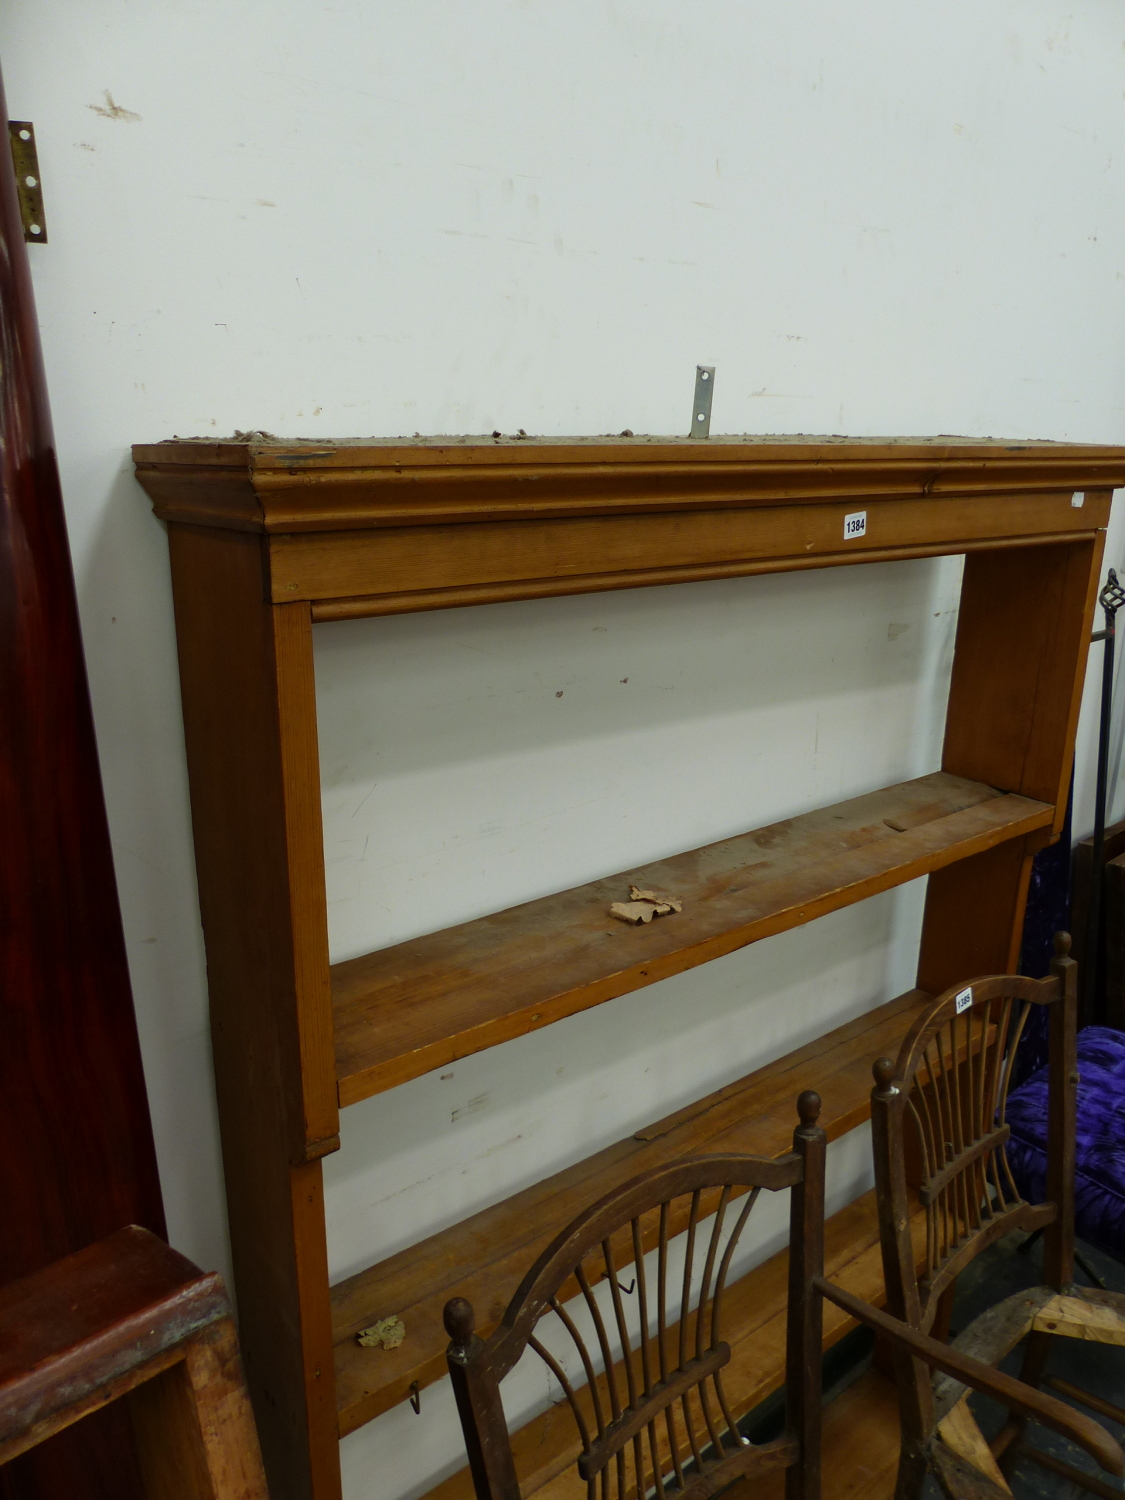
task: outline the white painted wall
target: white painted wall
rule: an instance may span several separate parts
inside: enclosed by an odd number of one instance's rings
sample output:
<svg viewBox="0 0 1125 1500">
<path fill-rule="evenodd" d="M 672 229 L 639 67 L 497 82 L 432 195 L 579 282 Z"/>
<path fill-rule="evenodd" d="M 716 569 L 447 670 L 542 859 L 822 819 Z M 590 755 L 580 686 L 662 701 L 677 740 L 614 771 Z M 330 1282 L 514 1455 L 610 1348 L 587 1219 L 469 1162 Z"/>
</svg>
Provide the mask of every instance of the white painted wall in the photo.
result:
<svg viewBox="0 0 1125 1500">
<path fill-rule="evenodd" d="M 1125 441 L 1121 122 L 1125 106 L 1125 21 L 1115 5 L 1045 1 L 721 0 L 690 6 L 663 0 L 351 0 L 309 5 L 277 0 L 14 0 L 0 15 L 0 47 L 12 115 L 36 121 L 51 243 L 32 252 L 135 993 L 171 1233 L 193 1259 L 225 1269 L 227 1258 L 164 536 L 130 474 L 130 442 L 245 428 L 321 436 L 501 430 L 555 433 L 686 431 L 695 362 L 717 365 L 716 432 L 941 433 Z M 718 583 L 317 628 L 333 953 L 343 956 L 471 915 L 936 766 L 959 566 L 950 560 Z M 922 891 L 909 887 L 414 1082 L 346 1113 L 343 1152 L 326 1162 L 332 1267 L 339 1276 L 499 1197 L 910 985 Z M 416 1495 L 460 1459 L 449 1392 L 438 1386 L 343 1444 L 348 1500 Z M 834 1191 L 847 1196 L 867 1170 L 861 1133 L 833 1150 Z M 1078 831 L 1090 826 L 1090 714 L 1080 744 Z M 1125 563 L 1125 537 L 1114 521 L 1110 560 Z M 543 1399 L 542 1383 L 525 1382 L 516 1404 Z"/>
</svg>

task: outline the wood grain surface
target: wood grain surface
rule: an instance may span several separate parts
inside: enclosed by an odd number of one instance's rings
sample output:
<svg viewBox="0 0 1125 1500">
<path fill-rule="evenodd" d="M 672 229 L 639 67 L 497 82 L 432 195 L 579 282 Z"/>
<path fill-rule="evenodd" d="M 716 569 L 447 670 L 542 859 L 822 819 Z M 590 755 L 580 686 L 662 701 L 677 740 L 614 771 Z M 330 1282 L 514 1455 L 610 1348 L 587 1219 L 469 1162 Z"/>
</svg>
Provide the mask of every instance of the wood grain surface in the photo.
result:
<svg viewBox="0 0 1125 1500">
<path fill-rule="evenodd" d="M 164 519 L 282 534 L 390 526 L 676 510 L 775 503 L 802 504 L 859 498 L 942 499 L 969 497 L 982 501 L 1046 492 L 1088 495 L 1065 529 L 1090 530 L 1105 524 L 1103 495 L 1125 482 L 1125 449 L 1099 445 L 944 438 L 713 437 L 704 441 L 664 437 L 513 439 L 483 437 L 287 442 L 255 435 L 239 440 L 177 440 L 133 446 L 138 477 Z M 976 507 L 984 521 L 990 506 Z"/>
<path fill-rule="evenodd" d="M 131 1225 L 0 1290 L 0 1466 L 30 1452 L 115 1402 L 131 1426 L 145 1494 L 155 1500 L 268 1500 L 258 1441 L 245 1388 L 231 1309 L 220 1276 L 205 1274 L 147 1230 Z M 109 1485 L 117 1477 L 111 1472 L 95 1476 Z"/>
<path fill-rule="evenodd" d="M 822 1500 L 891 1500 L 895 1488 L 900 1450 L 900 1437 L 897 1396 L 894 1382 L 872 1368 L 849 1385 L 824 1408 L 822 1446 Z M 770 1476 L 752 1486 L 740 1483 L 728 1490 L 728 1500 L 785 1500 L 783 1476 Z"/>
<path fill-rule="evenodd" d="M 270 594 L 277 603 L 300 598 L 333 606 L 317 613 L 329 618 L 420 608 L 418 599 L 451 594 L 459 603 L 467 591 L 488 598 L 589 591 L 592 578 L 600 588 L 633 586 L 634 573 L 642 582 L 787 571 L 796 568 L 959 552 L 984 545 L 1011 550 L 1064 536 L 1087 540 L 1091 532 L 1080 529 L 1068 494 L 1043 494 L 989 500 L 851 500 L 827 504 L 675 511 L 656 514 L 529 519 L 276 535 L 269 540 Z M 865 523 L 863 536 L 851 538 L 844 533 L 849 506 L 862 503 Z"/>
<path fill-rule="evenodd" d="M 104 1387 L 146 1366 L 151 1360 L 230 1311 L 221 1277 L 203 1275 L 192 1263 L 145 1230 L 131 1225 L 0 1289 L 0 1463 L 18 1451 L 27 1431 L 48 1422 L 93 1395 L 104 1401 Z"/>
<path fill-rule="evenodd" d="M 332 1385 L 316 1373 L 330 1368 L 331 1344 L 320 1157 L 338 1146 L 310 622 L 306 605 L 270 606 L 264 598 L 260 545 L 252 535 L 173 526 L 170 539 L 180 672 L 201 912 L 207 954 L 211 1029 L 232 1249 L 245 1363 L 274 1500 L 330 1500 L 340 1489 Z"/>
<path fill-rule="evenodd" d="M 935 773 L 502 912 L 333 966 L 332 979 L 340 1102 L 349 1104 L 461 1057 L 677 973 L 1049 824 L 1054 808 L 943 773 Z M 683 910 L 636 929 L 608 915 L 611 902 L 627 899 L 630 883 L 673 894 L 683 902 Z"/>
<path fill-rule="evenodd" d="M 1034 855 L 1045 841 L 1058 837 L 1065 819 L 1075 735 L 1105 538 L 1101 530 L 1084 543 L 1055 543 L 1018 554 L 996 550 L 966 556 L 942 758 L 943 770 L 1053 803 L 1051 826 L 1019 842 L 1014 840 L 934 873 L 928 883 L 917 982 L 935 993 L 970 975 L 1015 971 L 1019 966 L 1027 892 Z"/>
<path fill-rule="evenodd" d="M 271 598 L 312 601 L 315 619 L 335 619 L 837 564 L 1091 539 L 1107 524 L 1111 489 L 1125 481 L 1125 450 L 1082 445 L 924 440 L 736 439 L 458 440 L 286 443 L 256 438 L 223 442 L 179 441 L 134 447 L 138 477 L 165 521 L 267 533 Z M 866 512 L 865 532 L 846 536 L 843 519 L 859 506 Z"/>
</svg>

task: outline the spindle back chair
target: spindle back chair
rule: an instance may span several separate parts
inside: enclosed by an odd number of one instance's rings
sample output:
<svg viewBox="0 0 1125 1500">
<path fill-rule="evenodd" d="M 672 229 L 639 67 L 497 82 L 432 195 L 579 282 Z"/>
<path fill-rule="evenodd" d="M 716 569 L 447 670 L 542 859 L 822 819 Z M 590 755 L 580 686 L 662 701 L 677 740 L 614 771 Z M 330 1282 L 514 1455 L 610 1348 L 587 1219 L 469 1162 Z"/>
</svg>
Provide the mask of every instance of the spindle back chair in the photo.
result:
<svg viewBox="0 0 1125 1500">
<path fill-rule="evenodd" d="M 904 1040 L 896 1062 L 881 1058 L 873 1068 L 872 1135 L 889 1311 L 927 1333 L 933 1326 L 943 1294 L 983 1250 L 1010 1230 L 1044 1230 L 1047 1278 L 1060 1290 L 1073 1277 L 1073 1147 L 1075 1098 L 1073 1008 L 1076 1001 L 1076 965 L 1060 952 L 1047 979 L 1035 980 L 1018 975 L 986 976 L 945 992 L 919 1017 Z M 1032 1005 L 1050 1006 L 1051 1071 L 1048 1202 L 1033 1206 L 1022 1199 L 1008 1163 L 1006 1105 L 1017 1049 Z M 913 1188 L 925 1215 L 925 1260 L 919 1277 L 910 1227 Z"/>
<path fill-rule="evenodd" d="M 447 1356 L 478 1500 L 519 1500 L 520 1490 L 499 1385 L 529 1348 L 545 1363 L 569 1404 L 577 1428 L 577 1468 L 590 1500 L 661 1500 L 672 1490 L 679 1500 L 703 1500 L 738 1478 L 787 1468 L 787 1500 L 819 1500 L 821 1310 L 813 1279 L 822 1270 L 825 1134 L 817 1125 L 820 1098 L 810 1091 L 800 1096 L 792 1151 L 777 1159 L 731 1154 L 684 1159 L 637 1177 L 587 1209 L 556 1237 L 528 1272 L 490 1338 L 475 1335 L 473 1307 L 461 1297 L 447 1302 L 444 1322 L 452 1340 Z M 723 1386 L 722 1372 L 732 1353 L 723 1336 L 723 1292 L 742 1232 L 761 1190 L 791 1192 L 785 1432 L 774 1440 L 755 1445 L 740 1434 Z M 686 1198 L 687 1229 L 681 1241 L 669 1235 Z M 635 1285 L 623 1288 L 621 1275 L 629 1265 Z"/>
<path fill-rule="evenodd" d="M 886 1335 L 894 1353 L 903 1441 L 896 1498 L 910 1500 L 921 1494 L 927 1472 L 935 1473 L 947 1495 L 1002 1493 L 1018 1452 L 1046 1463 L 1036 1449 L 1018 1447 L 1028 1420 L 1043 1422 L 1085 1449 L 1109 1472 L 1121 1475 L 1125 1460 L 1116 1442 L 1097 1423 L 1039 1391 L 1053 1333 L 1125 1343 L 1125 1298 L 1074 1286 L 1074 1173 L 1078 1074 L 1076 1066 L 1077 971 L 1067 933 L 1058 933 L 1049 975 L 1040 981 L 1017 975 L 987 976 L 950 989 L 922 1012 L 905 1038 L 895 1062 L 883 1057 L 873 1067 L 872 1134 L 887 1314 L 872 1315 L 822 1280 L 825 1295 Z M 1047 1006 L 1050 1044 L 1046 1201 L 1033 1205 L 1022 1198 L 1008 1163 L 1006 1108 L 1017 1050 L 1032 1005 Z M 987 1247 L 1012 1230 L 1043 1232 L 1045 1285 L 1014 1294 L 981 1314 L 947 1347 L 945 1322 L 956 1279 Z M 996 1439 L 986 1445 L 966 1404 L 969 1388 L 987 1391 L 1008 1407 L 1011 1418 Z M 1018 1382 L 993 1370 L 1027 1334 L 1031 1334 Z M 920 1277 L 911 1224 L 916 1197 L 925 1217 L 925 1250 Z M 1063 1465 L 1068 1477 L 1101 1495 L 1105 1485 L 1071 1466 Z"/>
</svg>

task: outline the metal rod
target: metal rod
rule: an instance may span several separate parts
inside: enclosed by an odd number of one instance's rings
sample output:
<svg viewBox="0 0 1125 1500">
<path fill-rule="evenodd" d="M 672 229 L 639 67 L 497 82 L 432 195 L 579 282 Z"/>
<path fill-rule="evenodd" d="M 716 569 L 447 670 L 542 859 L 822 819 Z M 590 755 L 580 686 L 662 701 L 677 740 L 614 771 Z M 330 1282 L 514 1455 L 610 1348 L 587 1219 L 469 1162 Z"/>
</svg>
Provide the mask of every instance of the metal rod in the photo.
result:
<svg viewBox="0 0 1125 1500">
<path fill-rule="evenodd" d="M 1115 643 L 1115 614 L 1125 601 L 1125 591 L 1119 583 L 1115 571 L 1110 568 L 1106 584 L 1098 596 L 1104 612 L 1105 628 L 1101 635 L 1104 640 L 1094 828 L 1086 938 L 1082 982 L 1084 1019 L 1092 1021 L 1100 952 L 1100 926 L 1105 822 Z"/>
</svg>

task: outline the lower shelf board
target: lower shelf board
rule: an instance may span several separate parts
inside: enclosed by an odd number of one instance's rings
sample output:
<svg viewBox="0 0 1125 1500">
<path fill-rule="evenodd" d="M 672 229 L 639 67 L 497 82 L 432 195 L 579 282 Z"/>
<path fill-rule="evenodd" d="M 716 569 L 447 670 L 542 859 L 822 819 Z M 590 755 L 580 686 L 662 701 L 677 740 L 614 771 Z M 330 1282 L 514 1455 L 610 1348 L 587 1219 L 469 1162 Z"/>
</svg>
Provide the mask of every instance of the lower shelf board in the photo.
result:
<svg viewBox="0 0 1125 1500">
<path fill-rule="evenodd" d="M 796 1097 L 803 1089 L 816 1087 L 823 1100 L 821 1123 L 833 1141 L 869 1118 L 872 1062 L 883 1054 L 894 1055 L 917 1014 L 930 997 L 915 989 L 868 1012 L 664 1119 L 492 1207 L 336 1285 L 332 1291 L 338 1421 L 341 1437 L 408 1398 L 413 1381 L 421 1388 L 445 1376 L 446 1335 L 440 1318 L 446 1300 L 455 1294 L 467 1296 L 476 1309 L 478 1333 L 488 1336 L 536 1255 L 565 1224 L 590 1203 L 644 1171 L 689 1154 L 741 1150 L 776 1157 L 789 1149 L 796 1120 Z M 405 1341 L 395 1350 L 362 1348 L 355 1341 L 356 1332 L 389 1315 L 399 1315 L 406 1327 Z"/>
<path fill-rule="evenodd" d="M 637 989 L 1049 825 L 1054 814 L 1051 806 L 943 772 L 936 772 L 576 888 L 332 966 L 338 1094 L 346 1106 L 456 1060 Z M 610 903 L 627 900 L 630 884 L 672 894 L 683 902 L 683 911 L 637 928 L 609 916 Z"/>
<path fill-rule="evenodd" d="M 788 1251 L 782 1251 L 727 1288 L 723 1317 L 732 1356 L 722 1375 L 734 1418 L 741 1418 L 777 1389 L 784 1381 Z M 569 1406 L 561 1401 L 513 1434 L 513 1447 L 523 1500 L 534 1494 L 537 1500 L 586 1500 L 587 1486 L 578 1476 L 576 1463 L 581 1447 Z M 876 1207 L 872 1190 L 826 1222 L 825 1253 L 826 1274 L 848 1290 L 880 1306 L 885 1299 Z M 431 1491 L 425 1500 L 474 1500 L 471 1478 L 467 1466 Z M 832 1304 L 824 1304 L 824 1346 L 829 1348 L 855 1326 L 854 1321 Z M 919 1262 L 925 1249 L 924 1216 L 918 1212 L 912 1223 Z M 829 1480 L 823 1493 L 863 1496 L 879 1492 L 846 1486 L 837 1491 Z M 883 1452 L 871 1466 L 881 1472 L 885 1469 L 887 1421 L 883 1420 Z M 896 1409 L 892 1426 L 896 1461 L 898 1429 Z M 847 1430 L 833 1434 L 841 1447 L 847 1442 Z M 758 1500 L 764 1480 L 754 1481 L 754 1500 Z M 691 1458 L 686 1446 L 681 1459 Z"/>
</svg>

